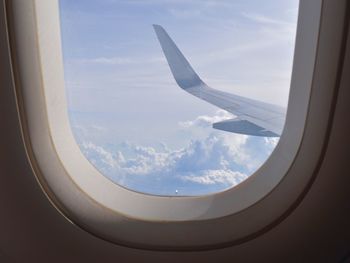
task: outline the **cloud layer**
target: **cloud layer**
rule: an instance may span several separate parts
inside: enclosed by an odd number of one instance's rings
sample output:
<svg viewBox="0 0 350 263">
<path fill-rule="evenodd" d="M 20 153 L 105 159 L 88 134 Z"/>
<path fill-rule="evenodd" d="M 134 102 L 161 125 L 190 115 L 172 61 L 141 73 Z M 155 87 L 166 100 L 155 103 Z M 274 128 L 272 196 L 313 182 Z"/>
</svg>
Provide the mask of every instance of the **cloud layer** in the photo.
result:
<svg viewBox="0 0 350 263">
<path fill-rule="evenodd" d="M 210 127 L 213 122 L 229 117 L 229 114 L 219 110 L 215 116 L 199 116 L 195 120 L 182 123 L 182 127 L 189 129 L 205 129 L 210 131 L 205 137 L 189 141 L 187 146 L 177 150 L 170 149 L 164 144 L 160 147 L 148 147 L 126 142 L 120 145 L 101 146 L 94 143 L 85 141 L 80 142 L 81 149 L 90 162 L 105 175 L 113 181 L 133 190 L 155 194 L 162 194 L 171 195 L 175 193 L 186 195 L 206 194 L 223 190 L 236 185 L 248 178 L 265 160 L 278 141 L 264 138 L 257 138 L 214 131 Z"/>
</svg>

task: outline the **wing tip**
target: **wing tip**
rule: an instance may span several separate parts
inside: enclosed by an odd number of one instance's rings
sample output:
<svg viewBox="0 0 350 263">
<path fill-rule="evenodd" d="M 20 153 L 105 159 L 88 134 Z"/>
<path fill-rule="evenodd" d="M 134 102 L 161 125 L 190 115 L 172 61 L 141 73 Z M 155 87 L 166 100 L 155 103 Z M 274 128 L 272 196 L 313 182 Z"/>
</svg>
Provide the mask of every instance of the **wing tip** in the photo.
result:
<svg viewBox="0 0 350 263">
<path fill-rule="evenodd" d="M 156 32 L 159 31 L 165 31 L 165 30 L 161 25 L 157 24 L 152 24 L 153 27 Z"/>
</svg>

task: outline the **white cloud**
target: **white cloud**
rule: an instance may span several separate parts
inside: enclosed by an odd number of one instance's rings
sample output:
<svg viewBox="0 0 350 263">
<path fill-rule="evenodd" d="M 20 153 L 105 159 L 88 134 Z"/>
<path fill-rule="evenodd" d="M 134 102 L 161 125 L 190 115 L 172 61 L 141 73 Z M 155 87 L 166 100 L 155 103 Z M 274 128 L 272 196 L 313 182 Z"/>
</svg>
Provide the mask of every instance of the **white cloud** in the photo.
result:
<svg viewBox="0 0 350 263">
<path fill-rule="evenodd" d="M 242 13 L 243 17 L 248 19 L 260 26 L 260 32 L 269 38 L 271 38 L 278 42 L 283 41 L 287 41 L 294 40 L 296 32 L 296 21 L 279 20 L 273 17 L 268 16 L 260 14 L 252 13 Z"/>
<path fill-rule="evenodd" d="M 108 151 L 102 147 L 94 144 L 95 143 L 89 142 L 82 142 L 80 146 L 83 151 L 87 156 L 90 161 L 100 169 L 107 171 L 107 170 L 115 168 L 120 168 L 120 164 L 124 162 L 125 162 L 124 156 L 119 152 L 115 155 Z"/>
<path fill-rule="evenodd" d="M 179 123 L 180 126 L 185 128 L 196 127 L 211 127 L 212 124 L 218 122 L 234 118 L 234 116 L 228 112 L 224 110 L 218 110 L 214 116 L 203 115 L 199 116 L 194 120 L 182 122 Z"/>
<path fill-rule="evenodd" d="M 244 180 L 249 176 L 247 175 L 236 171 L 226 170 L 208 170 L 203 172 L 203 174 L 195 176 L 184 176 L 180 178 L 185 181 L 189 181 L 201 184 L 207 185 L 216 184 L 218 183 L 233 186 L 238 184 Z"/>
<path fill-rule="evenodd" d="M 128 1 L 122 0 L 108 0 L 113 3 L 119 2 L 137 5 L 135 4 L 142 5 L 167 5 L 172 4 L 172 5 L 193 4 L 204 4 L 210 6 L 231 6 L 233 5 L 232 1 L 228 0 L 216 1 L 218 0 L 126 0 Z"/>
<path fill-rule="evenodd" d="M 71 61 L 74 62 L 84 64 L 92 64 L 113 65 L 136 65 L 134 64 L 140 65 L 147 64 L 164 62 L 166 58 L 162 57 L 154 57 L 142 58 L 122 57 L 95 57 L 97 58 L 81 59 L 75 59 Z"/>
<path fill-rule="evenodd" d="M 181 194 L 192 194 L 191 187 L 201 186 L 202 194 L 207 187 L 216 187 L 213 191 L 223 190 L 236 185 L 244 180 L 263 163 L 279 140 L 268 138 L 257 138 L 229 133 L 213 131 L 205 128 L 212 123 L 229 117 L 227 112 L 219 110 L 215 116 L 199 116 L 195 120 L 186 122 L 187 129 L 204 129 L 209 131 L 205 137 L 190 141 L 188 145 L 178 150 L 170 149 L 166 144 L 162 143 L 159 148 L 142 146 L 126 142 L 118 146 L 114 145 L 102 147 L 90 141 L 84 141 L 79 145 L 87 158 L 105 175 L 115 182 L 135 190 L 150 191 L 156 195 L 161 189 L 165 194 L 169 193 L 164 188 L 171 188 L 173 184 L 187 185 L 187 190 Z M 161 183 L 158 190 L 152 188 L 155 182 Z M 174 189 L 169 190 L 172 194 Z"/>
<path fill-rule="evenodd" d="M 259 14 L 253 13 L 242 13 L 242 14 L 244 17 L 260 24 L 267 24 L 281 26 L 289 26 L 294 27 L 295 25 L 295 23 L 291 23 L 286 21 L 280 20 L 274 18 Z"/>
<path fill-rule="evenodd" d="M 80 62 L 87 63 L 105 64 L 116 65 L 121 65 L 130 64 L 134 64 L 136 61 L 130 58 L 114 57 L 106 58 L 108 57 L 100 57 L 96 58 L 90 59 L 85 59 Z"/>
<path fill-rule="evenodd" d="M 275 148 L 277 146 L 277 142 L 278 143 L 280 138 L 278 137 L 265 137 L 264 140 L 265 140 L 265 144 L 271 148 Z"/>
<path fill-rule="evenodd" d="M 107 128 L 97 125 L 91 125 L 91 127 L 92 129 L 97 131 L 100 132 L 104 132 L 108 130 Z"/>
<path fill-rule="evenodd" d="M 202 56 L 196 61 L 200 61 L 202 65 L 206 65 L 223 60 L 233 60 L 241 57 L 247 60 L 251 60 L 254 62 L 256 59 L 255 55 L 252 59 L 250 56 L 253 52 L 264 51 L 274 48 L 279 50 L 281 45 L 285 43 L 290 43 L 292 47 L 296 32 L 296 25 L 295 21 L 288 21 L 276 19 L 273 17 L 255 13 L 240 13 L 245 18 L 253 22 L 255 29 L 247 29 L 246 33 L 248 33 L 249 38 L 245 33 L 242 39 L 237 38 L 237 34 L 232 34 L 233 38 L 230 40 L 226 41 L 227 45 L 206 52 L 206 54 L 199 54 Z M 235 32 L 234 27 L 229 29 L 230 32 Z M 237 24 L 242 26 L 241 23 L 230 21 L 234 24 Z M 241 32 L 237 33 L 241 35 Z"/>
<path fill-rule="evenodd" d="M 169 13 L 173 16 L 177 18 L 184 19 L 197 17 L 201 15 L 202 15 L 202 11 L 198 9 L 169 9 Z"/>
<path fill-rule="evenodd" d="M 243 144 L 232 147 L 220 136 L 216 136 L 212 134 L 203 140 L 197 140 L 191 141 L 187 147 L 176 151 L 172 151 L 166 147 L 159 151 L 152 147 L 146 147 L 129 144 L 123 144 L 126 149 L 132 156 L 128 158 L 120 151 L 114 151 L 108 150 L 91 142 L 84 142 L 80 145 L 82 150 L 88 159 L 103 173 L 116 182 L 128 186 L 128 178 L 134 181 L 138 178 L 148 177 L 151 182 L 154 178 L 163 179 L 167 179 L 171 178 L 203 185 L 214 184 L 222 184 L 226 188 L 237 184 L 248 176 L 241 172 L 244 168 L 237 157 L 240 152 L 244 152 L 242 148 Z"/>
</svg>

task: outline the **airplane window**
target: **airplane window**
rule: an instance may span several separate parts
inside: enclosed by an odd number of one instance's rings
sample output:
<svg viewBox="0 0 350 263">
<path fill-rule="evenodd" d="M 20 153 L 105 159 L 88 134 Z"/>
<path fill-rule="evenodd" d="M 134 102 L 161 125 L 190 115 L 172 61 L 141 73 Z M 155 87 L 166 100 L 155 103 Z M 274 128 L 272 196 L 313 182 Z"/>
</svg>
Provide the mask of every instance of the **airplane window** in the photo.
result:
<svg viewBox="0 0 350 263">
<path fill-rule="evenodd" d="M 65 81 L 71 127 L 80 148 L 86 157 L 101 173 L 114 182 L 132 190 L 149 194 L 183 196 L 204 195 L 223 191 L 242 182 L 255 172 L 267 159 L 276 145 L 283 130 L 291 76 L 299 0 L 249 0 L 220 0 L 194 0 L 190 1 L 172 0 L 152 0 L 148 1 L 134 0 L 76 1 L 60 0 L 60 11 L 64 61 Z"/>
</svg>

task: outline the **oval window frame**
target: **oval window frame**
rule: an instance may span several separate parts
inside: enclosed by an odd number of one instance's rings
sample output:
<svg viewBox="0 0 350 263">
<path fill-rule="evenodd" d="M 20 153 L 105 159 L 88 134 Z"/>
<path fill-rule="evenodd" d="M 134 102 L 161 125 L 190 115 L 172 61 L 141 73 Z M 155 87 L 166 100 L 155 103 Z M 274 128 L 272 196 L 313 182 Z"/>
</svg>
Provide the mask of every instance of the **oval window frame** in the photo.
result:
<svg viewBox="0 0 350 263">
<path fill-rule="evenodd" d="M 58 1 L 32 0 L 28 1 L 14 0 L 6 2 L 13 67 L 15 74 L 15 86 L 24 138 L 28 157 L 39 183 L 53 205 L 69 220 L 78 226 L 99 237 L 121 245 L 150 249 L 170 250 L 207 249 L 239 243 L 267 229 L 278 222 L 304 196 L 314 177 L 314 173 L 322 157 L 331 119 L 332 103 L 336 93 L 339 62 L 342 46 L 346 1 L 342 0 L 336 5 L 330 0 L 316 1 L 300 0 L 300 6 L 291 87 L 285 129 L 275 150 L 262 167 L 247 180 L 235 187 L 223 192 L 197 197 L 152 196 L 128 190 L 111 182 L 96 170 L 84 157 L 75 141 L 71 131 L 67 112 L 63 73 Z"/>
</svg>

